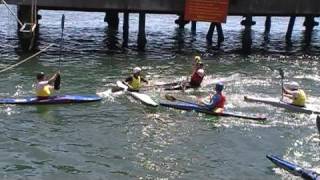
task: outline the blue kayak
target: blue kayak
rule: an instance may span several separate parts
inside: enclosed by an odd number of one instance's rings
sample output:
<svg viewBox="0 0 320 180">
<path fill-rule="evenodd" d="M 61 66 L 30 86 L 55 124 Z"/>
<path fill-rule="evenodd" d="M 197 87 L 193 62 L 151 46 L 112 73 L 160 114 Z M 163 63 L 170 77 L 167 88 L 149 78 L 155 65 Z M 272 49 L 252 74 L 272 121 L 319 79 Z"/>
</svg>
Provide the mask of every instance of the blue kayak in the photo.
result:
<svg viewBox="0 0 320 180">
<path fill-rule="evenodd" d="M 198 112 L 212 115 L 217 116 L 235 117 L 240 118 L 255 120 L 262 121 L 266 120 L 266 117 L 258 115 L 246 115 L 241 113 L 225 111 L 221 113 L 216 113 L 207 109 L 207 107 L 202 105 L 191 102 L 182 101 L 182 100 L 169 101 L 165 100 L 167 101 L 160 101 L 160 105 L 171 108 L 179 109 L 184 110 L 191 111 L 193 110 Z"/>
<path fill-rule="evenodd" d="M 292 174 L 296 176 L 299 176 L 303 178 L 303 179 L 310 180 L 320 180 L 320 176 L 316 172 L 309 170 L 303 168 L 298 165 L 295 164 L 282 159 L 276 156 L 272 155 L 267 155 L 266 157 L 276 165 L 281 168 L 284 169 Z"/>
<path fill-rule="evenodd" d="M 37 97 L 16 98 L 0 98 L 0 104 L 14 104 L 29 105 L 48 104 L 58 104 L 77 103 L 82 103 L 89 102 L 100 101 L 102 98 L 96 95 L 84 95 L 86 96 L 80 95 L 61 95 L 57 96 L 53 96 L 47 99 L 42 100 L 38 100 Z"/>
</svg>

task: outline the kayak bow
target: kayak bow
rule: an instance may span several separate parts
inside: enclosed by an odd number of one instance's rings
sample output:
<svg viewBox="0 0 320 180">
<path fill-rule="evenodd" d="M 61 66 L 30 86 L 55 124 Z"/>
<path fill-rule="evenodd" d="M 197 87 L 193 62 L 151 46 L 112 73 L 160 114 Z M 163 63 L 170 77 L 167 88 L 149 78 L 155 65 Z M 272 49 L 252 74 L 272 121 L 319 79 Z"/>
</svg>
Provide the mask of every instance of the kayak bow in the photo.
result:
<svg viewBox="0 0 320 180">
<path fill-rule="evenodd" d="M 314 110 L 310 108 L 308 108 L 308 104 L 306 107 L 302 107 L 296 106 L 286 102 L 278 100 L 274 98 L 259 98 L 244 96 L 244 100 L 248 102 L 255 102 L 267 104 L 274 106 L 283 108 L 296 112 L 311 114 L 313 113 L 318 114 L 320 114 L 320 111 Z"/>
<path fill-rule="evenodd" d="M 158 106 L 158 102 L 157 104 L 149 95 L 136 92 L 133 92 L 127 91 L 128 87 L 129 86 L 127 86 L 123 83 L 121 81 L 117 81 L 116 83 L 118 87 L 123 88 L 127 94 L 138 100 L 144 104 L 146 105 L 155 107 Z"/>
<path fill-rule="evenodd" d="M 281 168 L 296 176 L 299 176 L 303 178 L 303 179 L 310 180 L 315 180 L 320 179 L 320 177 L 319 174 L 313 171 L 305 169 L 301 167 L 300 166 L 290 162 L 282 159 L 276 156 L 272 155 L 267 155 L 266 157 L 276 165 Z M 318 176 L 319 178 L 317 178 Z"/>
<path fill-rule="evenodd" d="M 216 116 L 235 117 L 240 118 L 253 120 L 262 121 L 266 120 L 266 117 L 257 115 L 243 115 L 245 114 L 235 112 L 227 111 L 226 110 L 222 113 L 216 113 L 209 110 L 204 106 L 202 105 L 191 102 L 179 101 L 181 100 L 177 100 L 173 102 L 169 101 L 160 101 L 160 105 L 167 107 L 172 108 L 183 110 L 191 111 L 193 110 L 198 112 Z"/>
</svg>

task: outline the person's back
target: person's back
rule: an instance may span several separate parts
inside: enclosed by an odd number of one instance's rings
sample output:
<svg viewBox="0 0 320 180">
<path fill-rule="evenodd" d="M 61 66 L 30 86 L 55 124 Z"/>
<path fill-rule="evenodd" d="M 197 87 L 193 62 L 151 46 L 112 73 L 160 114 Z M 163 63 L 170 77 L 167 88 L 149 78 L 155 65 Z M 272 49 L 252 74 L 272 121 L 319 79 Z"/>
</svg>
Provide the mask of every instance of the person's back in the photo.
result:
<svg viewBox="0 0 320 180">
<path fill-rule="evenodd" d="M 222 91 L 224 87 L 225 86 L 221 83 L 217 83 L 215 88 L 216 92 L 217 93 L 210 98 L 210 102 L 207 104 L 205 104 L 207 108 L 211 111 L 215 112 L 216 113 L 222 113 L 224 109 L 225 101 L 226 103 L 226 98 L 223 94 Z"/>
<path fill-rule="evenodd" d="M 191 87 L 200 87 L 202 82 L 205 75 L 205 72 L 203 67 L 203 63 L 201 61 L 197 61 L 196 66 L 193 71 L 192 76 L 191 74 L 191 79 L 189 83 Z"/>
<path fill-rule="evenodd" d="M 292 100 L 291 104 L 297 106 L 299 106 L 304 107 L 306 102 L 307 97 L 305 92 L 300 88 L 299 84 L 295 82 L 291 82 L 291 83 L 287 85 L 288 86 L 283 88 L 284 94 L 284 95 Z"/>
<path fill-rule="evenodd" d="M 52 91 L 54 88 L 51 84 L 53 83 L 56 78 L 58 73 L 57 73 L 54 75 L 48 80 L 45 79 L 45 76 L 43 72 L 37 74 L 37 82 L 35 87 L 36 89 L 36 95 L 39 100 L 44 99 L 46 99 L 51 96 L 52 92 Z"/>
</svg>

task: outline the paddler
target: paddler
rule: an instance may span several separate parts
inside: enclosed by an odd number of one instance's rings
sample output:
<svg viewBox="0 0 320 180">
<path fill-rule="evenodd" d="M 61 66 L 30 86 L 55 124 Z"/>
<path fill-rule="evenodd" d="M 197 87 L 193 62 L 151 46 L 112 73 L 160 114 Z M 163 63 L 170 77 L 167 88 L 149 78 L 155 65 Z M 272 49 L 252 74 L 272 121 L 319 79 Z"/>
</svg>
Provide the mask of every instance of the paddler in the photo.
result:
<svg viewBox="0 0 320 180">
<path fill-rule="evenodd" d="M 305 107 L 305 103 L 307 98 L 305 92 L 302 90 L 297 82 L 292 82 L 289 84 L 285 86 L 287 87 L 283 87 L 283 91 L 284 95 L 285 96 L 292 100 L 291 104 L 296 106 Z"/>
<path fill-rule="evenodd" d="M 141 80 L 142 81 L 148 84 L 148 81 L 141 76 L 141 68 L 139 67 L 135 67 L 133 70 L 133 74 L 125 80 L 125 84 L 129 87 L 128 90 L 131 91 L 139 91 L 142 86 Z"/>
<path fill-rule="evenodd" d="M 204 65 L 201 60 L 201 57 L 199 56 L 195 56 L 192 70 L 192 74 L 190 80 L 182 84 L 182 88 L 184 89 L 189 88 L 196 88 L 200 87 L 204 77 L 205 76 Z"/>
<path fill-rule="evenodd" d="M 222 92 L 224 88 L 224 84 L 222 82 L 218 82 L 215 86 L 215 88 L 216 94 L 210 96 L 210 100 L 209 103 L 207 103 L 202 101 L 201 103 L 205 105 L 208 109 L 216 113 L 221 113 L 223 112 L 226 99 Z"/>
<path fill-rule="evenodd" d="M 37 82 L 35 88 L 36 86 L 36 95 L 38 99 L 39 100 L 48 99 L 52 93 L 52 92 L 55 88 L 53 84 L 54 84 L 58 76 L 60 76 L 60 73 L 58 72 L 53 75 L 53 76 L 48 79 L 46 79 L 45 74 L 42 72 L 41 72 L 37 74 L 36 79 L 37 77 Z"/>
</svg>

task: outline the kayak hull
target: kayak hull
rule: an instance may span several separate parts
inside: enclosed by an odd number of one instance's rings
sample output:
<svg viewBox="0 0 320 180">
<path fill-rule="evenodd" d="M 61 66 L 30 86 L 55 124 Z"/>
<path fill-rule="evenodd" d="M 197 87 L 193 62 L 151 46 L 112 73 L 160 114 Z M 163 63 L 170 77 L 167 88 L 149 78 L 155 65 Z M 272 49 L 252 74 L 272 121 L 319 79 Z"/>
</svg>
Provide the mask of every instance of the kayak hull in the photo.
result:
<svg viewBox="0 0 320 180">
<path fill-rule="evenodd" d="M 300 166 L 290 162 L 282 159 L 276 156 L 272 155 L 267 155 L 266 157 L 276 165 L 281 168 L 287 171 L 296 176 L 299 176 L 303 178 L 304 179 L 312 180 L 316 180 L 319 175 L 315 172 L 310 170 L 305 169 L 301 167 Z"/>
<path fill-rule="evenodd" d="M 60 95 L 58 96 L 53 96 L 43 100 L 38 100 L 37 97 L 16 98 L 1 98 L 0 100 L 0 104 L 9 104 L 28 105 L 32 105 L 51 104 L 59 104 L 78 103 L 82 103 L 89 102 L 100 101 L 102 98 L 96 95 L 85 95 L 87 96 L 81 95 Z"/>
<path fill-rule="evenodd" d="M 183 110 L 192 111 L 196 111 L 198 112 L 216 116 L 236 117 L 241 118 L 255 120 L 262 121 L 266 120 L 266 117 L 262 116 L 245 115 L 241 113 L 227 111 L 225 110 L 224 112 L 220 113 L 216 113 L 209 110 L 205 107 L 205 106 L 190 102 L 186 102 L 177 100 L 175 101 L 160 101 L 160 105 L 166 107 L 178 109 Z"/>
<path fill-rule="evenodd" d="M 151 97 L 146 94 L 135 92 L 126 91 L 128 90 L 128 86 L 127 86 L 123 83 L 121 81 L 117 81 L 116 83 L 118 87 L 123 88 L 126 92 L 126 93 L 134 98 L 139 101 L 146 105 L 154 107 L 158 106 L 158 102 L 157 104 Z"/>
<path fill-rule="evenodd" d="M 285 102 L 272 98 L 260 98 L 244 96 L 244 100 L 248 102 L 254 102 L 267 104 L 278 107 L 284 108 L 295 112 L 311 114 L 313 113 L 316 114 L 320 114 L 320 111 L 310 109 L 308 106 L 304 107 L 301 107 L 293 105 L 289 103 Z"/>
</svg>

